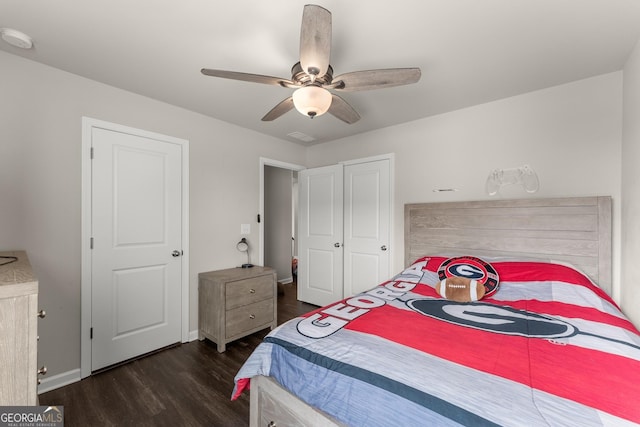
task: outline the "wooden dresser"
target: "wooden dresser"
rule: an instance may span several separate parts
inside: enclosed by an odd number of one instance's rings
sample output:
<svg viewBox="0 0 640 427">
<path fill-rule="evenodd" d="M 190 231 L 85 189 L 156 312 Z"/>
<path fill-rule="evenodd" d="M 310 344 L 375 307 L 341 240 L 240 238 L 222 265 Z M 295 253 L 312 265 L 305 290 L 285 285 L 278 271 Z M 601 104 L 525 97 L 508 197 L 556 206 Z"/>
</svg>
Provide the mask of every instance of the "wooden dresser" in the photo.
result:
<svg viewBox="0 0 640 427">
<path fill-rule="evenodd" d="M 37 337 L 38 307 L 38 281 L 32 270 L 25 251 L 0 252 L 0 406 L 26 406 L 37 405 Z"/>
<path fill-rule="evenodd" d="M 273 330 L 277 325 L 277 282 L 275 270 L 269 267 L 255 266 L 251 268 L 235 268 L 199 273 L 199 340 L 207 338 L 216 343 L 219 352 L 225 352 L 226 344 L 232 341 L 269 327 Z"/>
</svg>

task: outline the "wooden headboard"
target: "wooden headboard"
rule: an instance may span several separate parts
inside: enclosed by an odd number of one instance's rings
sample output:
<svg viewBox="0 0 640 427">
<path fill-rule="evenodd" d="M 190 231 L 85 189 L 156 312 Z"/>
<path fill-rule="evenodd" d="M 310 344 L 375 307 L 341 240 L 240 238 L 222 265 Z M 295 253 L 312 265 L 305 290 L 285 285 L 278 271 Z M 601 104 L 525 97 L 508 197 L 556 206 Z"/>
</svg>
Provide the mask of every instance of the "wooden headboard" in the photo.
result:
<svg viewBox="0 0 640 427">
<path fill-rule="evenodd" d="M 586 197 L 539 199 L 495 200 L 410 204 L 405 205 L 405 266 L 419 257 L 432 254 L 455 255 L 534 257 L 569 262 L 584 272 L 606 292 L 610 295 L 612 284 L 612 267 L 611 250 L 612 228 L 611 197 Z"/>
</svg>

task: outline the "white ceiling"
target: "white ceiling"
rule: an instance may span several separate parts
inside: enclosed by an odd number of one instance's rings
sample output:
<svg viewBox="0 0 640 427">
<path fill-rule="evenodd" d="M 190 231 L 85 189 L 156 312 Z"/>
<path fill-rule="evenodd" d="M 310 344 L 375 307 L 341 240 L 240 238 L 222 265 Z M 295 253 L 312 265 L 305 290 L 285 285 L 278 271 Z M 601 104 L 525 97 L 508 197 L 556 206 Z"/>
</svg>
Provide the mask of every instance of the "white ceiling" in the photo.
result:
<svg viewBox="0 0 640 427">
<path fill-rule="evenodd" d="M 332 11 L 333 35 L 331 62 L 335 74 L 376 68 L 421 67 L 423 77 L 416 85 L 341 94 L 363 117 L 360 121 L 350 126 L 327 114 L 311 120 L 293 110 L 271 123 L 260 119 L 276 104 L 291 94 L 292 89 L 207 77 L 199 73 L 201 68 L 213 68 L 290 78 L 290 69 L 299 59 L 299 34 L 304 0 L 49 0 L 0 0 L 0 27 L 17 29 L 33 37 L 34 49 L 25 51 L 0 41 L 0 50 L 28 58 L 72 73 L 185 108 L 256 131 L 296 142 L 288 134 L 298 131 L 315 138 L 315 144 L 621 69 L 640 36 L 640 0 L 316 0 L 318 4 Z"/>
</svg>

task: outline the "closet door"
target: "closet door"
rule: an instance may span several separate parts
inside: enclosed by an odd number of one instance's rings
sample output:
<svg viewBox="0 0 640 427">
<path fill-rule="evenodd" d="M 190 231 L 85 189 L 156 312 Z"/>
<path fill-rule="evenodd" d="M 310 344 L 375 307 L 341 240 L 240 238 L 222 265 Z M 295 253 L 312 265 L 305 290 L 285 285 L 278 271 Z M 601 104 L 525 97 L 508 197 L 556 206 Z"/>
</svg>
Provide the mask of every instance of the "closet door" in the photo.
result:
<svg viewBox="0 0 640 427">
<path fill-rule="evenodd" d="M 367 290 L 389 279 L 390 267 L 389 247 L 390 225 L 390 163 L 387 159 L 377 161 L 347 165 L 344 170 L 344 276 L 344 298 Z"/>
<path fill-rule="evenodd" d="M 326 167 L 303 170 L 299 174 L 299 201 L 298 234 L 299 253 L 298 274 L 298 299 L 316 305 L 326 305 L 341 299 L 343 294 L 343 165 L 334 165 Z"/>
<path fill-rule="evenodd" d="M 372 161 L 303 170 L 299 175 L 299 228 L 298 299 L 303 301 L 322 306 L 370 289 L 389 278 L 390 266 L 390 159 Z"/>
</svg>

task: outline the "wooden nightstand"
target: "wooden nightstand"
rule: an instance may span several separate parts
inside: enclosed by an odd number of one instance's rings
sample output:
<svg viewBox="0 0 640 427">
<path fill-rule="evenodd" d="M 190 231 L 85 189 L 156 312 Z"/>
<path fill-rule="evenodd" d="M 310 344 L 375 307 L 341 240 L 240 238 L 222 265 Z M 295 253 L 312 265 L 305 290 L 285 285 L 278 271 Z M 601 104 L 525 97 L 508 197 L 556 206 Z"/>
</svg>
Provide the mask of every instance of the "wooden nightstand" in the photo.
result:
<svg viewBox="0 0 640 427">
<path fill-rule="evenodd" d="M 219 352 L 225 352 L 226 344 L 232 341 L 269 327 L 273 330 L 277 325 L 277 282 L 275 270 L 269 267 L 255 266 L 251 268 L 235 268 L 199 273 L 199 340 L 207 338 L 216 343 Z"/>
</svg>

